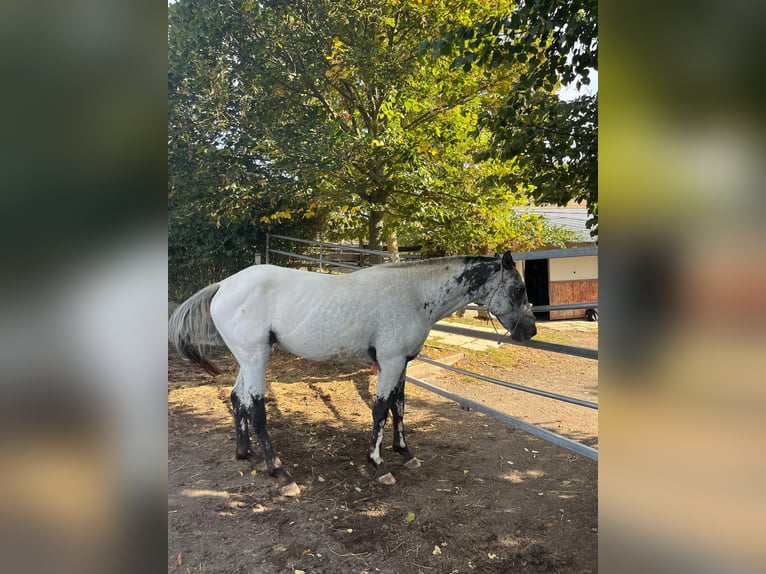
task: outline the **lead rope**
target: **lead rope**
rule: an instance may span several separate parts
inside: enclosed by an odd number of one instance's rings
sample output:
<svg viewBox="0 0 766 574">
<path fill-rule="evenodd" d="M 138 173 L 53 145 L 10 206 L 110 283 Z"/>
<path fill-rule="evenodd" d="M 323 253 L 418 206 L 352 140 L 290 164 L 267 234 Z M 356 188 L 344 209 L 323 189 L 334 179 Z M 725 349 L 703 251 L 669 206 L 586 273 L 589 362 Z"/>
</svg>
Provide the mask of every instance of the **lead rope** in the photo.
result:
<svg viewBox="0 0 766 574">
<path fill-rule="evenodd" d="M 502 345 L 502 337 L 505 335 L 501 335 L 498 330 L 495 324 L 495 322 L 492 316 L 492 313 L 488 311 L 488 315 L 497 337 L 497 345 L 500 346 Z"/>
<path fill-rule="evenodd" d="M 514 331 L 518 325 L 521 319 L 520 315 L 513 327 L 510 331 L 506 330 L 506 332 L 501 336 L 499 332 L 492 317 L 492 313 L 488 311 L 488 313 L 492 325 L 498 338 L 497 344 L 498 346 L 502 345 L 502 337 L 508 335 Z"/>
<path fill-rule="evenodd" d="M 495 289 L 489 299 L 487 305 L 487 310 L 489 318 L 498 339 L 497 344 L 498 346 L 502 345 L 502 337 L 516 329 L 521 318 L 520 314 L 516 323 L 511 331 L 506 331 L 506 334 L 501 335 L 497 328 L 494 320 L 493 315 L 489 309 L 492 301 L 494 298 L 497 292 L 503 285 L 503 278 L 504 280 L 503 271 L 503 266 L 501 261 L 501 269 L 499 285 Z"/>
</svg>

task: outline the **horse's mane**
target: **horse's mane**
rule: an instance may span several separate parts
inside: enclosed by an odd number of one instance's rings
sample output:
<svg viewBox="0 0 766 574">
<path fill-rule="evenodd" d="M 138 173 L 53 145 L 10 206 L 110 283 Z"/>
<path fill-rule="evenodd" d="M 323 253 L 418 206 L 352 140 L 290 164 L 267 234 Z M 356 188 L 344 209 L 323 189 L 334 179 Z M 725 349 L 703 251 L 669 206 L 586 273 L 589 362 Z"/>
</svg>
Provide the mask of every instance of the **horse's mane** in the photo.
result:
<svg viewBox="0 0 766 574">
<path fill-rule="evenodd" d="M 377 267 L 394 268 L 429 267 L 442 265 L 446 263 L 459 263 L 464 265 L 468 265 L 473 263 L 490 262 L 497 258 L 492 256 L 458 255 L 453 256 L 448 256 L 433 258 L 395 263 L 385 263 Z"/>
</svg>

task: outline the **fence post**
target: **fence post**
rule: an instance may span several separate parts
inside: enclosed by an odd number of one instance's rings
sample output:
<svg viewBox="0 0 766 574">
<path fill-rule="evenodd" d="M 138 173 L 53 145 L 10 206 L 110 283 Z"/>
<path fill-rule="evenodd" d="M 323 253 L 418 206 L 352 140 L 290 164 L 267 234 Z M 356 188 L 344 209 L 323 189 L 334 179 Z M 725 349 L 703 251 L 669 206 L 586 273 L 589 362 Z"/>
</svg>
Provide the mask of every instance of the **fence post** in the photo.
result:
<svg viewBox="0 0 766 574">
<path fill-rule="evenodd" d="M 265 264 L 269 264 L 269 260 L 270 240 L 270 235 L 268 232 L 266 235 L 265 256 Z"/>
</svg>

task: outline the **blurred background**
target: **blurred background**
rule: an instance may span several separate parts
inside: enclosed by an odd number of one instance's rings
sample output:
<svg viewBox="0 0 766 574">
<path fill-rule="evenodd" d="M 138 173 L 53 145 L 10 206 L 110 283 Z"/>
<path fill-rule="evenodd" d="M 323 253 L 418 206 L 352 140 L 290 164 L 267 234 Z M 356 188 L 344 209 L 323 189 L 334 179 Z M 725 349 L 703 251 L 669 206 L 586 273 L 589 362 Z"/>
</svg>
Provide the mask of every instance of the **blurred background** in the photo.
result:
<svg viewBox="0 0 766 574">
<path fill-rule="evenodd" d="M 80 0 L 55 3 L 4 2 L 0 7 L 0 115 L 3 135 L 0 156 L 0 425 L 0 572 L 138 572 L 163 567 L 166 542 L 166 215 L 166 8 L 162 3 Z"/>
<path fill-rule="evenodd" d="M 765 45 L 759 24 L 766 10 L 763 3 L 740 0 L 732 2 L 625 2 L 600 4 L 600 39 L 602 44 L 599 160 L 601 289 L 600 437 L 599 498 L 600 563 L 605 571 L 756 572 L 766 567 L 761 521 L 766 503 L 760 484 L 766 470 L 763 442 L 766 425 L 766 225 L 766 130 L 760 62 Z"/>
<path fill-rule="evenodd" d="M 0 571 L 9 572 L 100 572 L 160 569 L 165 561 L 166 501 L 166 124 L 166 7 L 158 3 L 81 0 L 44 6 L 13 1 L 0 7 L 2 149 L 0 175 L 2 252 L 0 323 Z M 601 324 L 600 561 L 603 572 L 757 572 L 766 567 L 761 521 L 766 507 L 763 491 L 766 382 L 766 193 L 766 113 L 762 103 L 763 3 L 737 0 L 730 2 L 620 2 L 598 6 L 603 59 L 600 66 L 600 316 Z"/>
</svg>

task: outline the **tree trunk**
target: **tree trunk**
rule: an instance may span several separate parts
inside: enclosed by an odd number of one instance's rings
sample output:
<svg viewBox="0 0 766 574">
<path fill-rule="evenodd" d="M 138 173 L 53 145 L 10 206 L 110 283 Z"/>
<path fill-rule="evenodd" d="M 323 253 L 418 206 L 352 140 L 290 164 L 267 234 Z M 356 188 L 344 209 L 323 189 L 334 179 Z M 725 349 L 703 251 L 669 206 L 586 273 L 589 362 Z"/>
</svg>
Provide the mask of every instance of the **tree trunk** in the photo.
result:
<svg viewBox="0 0 766 574">
<path fill-rule="evenodd" d="M 399 263 L 399 249 L 398 238 L 396 230 L 392 230 L 389 234 L 387 241 L 387 250 L 392 253 L 393 261 Z"/>
<path fill-rule="evenodd" d="M 383 230 L 383 222 L 384 212 L 379 210 L 371 210 L 369 218 L 369 249 L 374 250 L 382 250 Z M 371 264 L 378 264 L 383 262 L 383 257 L 379 255 L 370 255 Z"/>
</svg>

